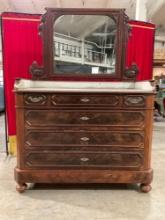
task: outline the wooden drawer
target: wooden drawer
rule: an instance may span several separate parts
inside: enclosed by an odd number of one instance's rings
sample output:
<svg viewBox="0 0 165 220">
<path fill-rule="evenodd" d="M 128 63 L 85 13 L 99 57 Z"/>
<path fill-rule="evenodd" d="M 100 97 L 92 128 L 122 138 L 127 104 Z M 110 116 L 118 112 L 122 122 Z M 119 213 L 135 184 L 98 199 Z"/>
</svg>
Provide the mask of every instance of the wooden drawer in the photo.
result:
<svg viewBox="0 0 165 220">
<path fill-rule="evenodd" d="M 144 125 L 145 115 L 144 117 L 144 112 L 140 111 L 93 111 L 86 110 L 82 111 L 78 110 L 79 111 L 73 110 L 62 110 L 64 111 L 56 110 L 26 110 L 25 113 L 25 124 L 28 126 L 33 127 L 66 126 L 107 126 L 120 127 L 118 126 L 126 127 L 130 126 L 137 127 L 137 126 L 141 127 Z"/>
<path fill-rule="evenodd" d="M 35 167 L 42 167 L 43 169 L 59 167 L 85 167 L 92 168 L 90 167 L 117 168 L 125 169 L 128 168 L 139 168 L 144 165 L 143 164 L 143 153 L 142 151 L 132 152 L 90 152 L 86 153 L 82 152 L 61 152 L 47 151 L 43 152 L 39 151 L 41 152 L 30 152 L 26 153 L 26 157 L 25 160 L 26 166 L 34 168 Z"/>
<path fill-rule="evenodd" d="M 56 106 L 60 105 L 84 106 L 92 106 L 90 105 L 99 106 L 110 106 L 112 107 L 119 106 L 121 98 L 120 96 L 115 95 L 101 94 L 97 95 L 83 94 L 76 95 L 72 94 L 67 95 L 65 94 L 53 94 L 55 95 L 51 95 L 51 105 Z"/>
<path fill-rule="evenodd" d="M 35 93 L 31 93 L 29 94 L 25 94 L 24 97 L 24 105 L 27 106 L 41 106 L 58 107 L 62 106 L 67 107 L 81 107 L 85 106 L 92 107 L 92 106 L 99 107 L 104 107 L 104 106 L 117 108 L 121 107 L 125 107 L 142 108 L 146 107 L 146 96 L 142 95 L 132 95 L 102 94 L 56 94 L 50 93 L 52 94 Z"/>
<path fill-rule="evenodd" d="M 144 136 L 143 132 L 138 131 L 134 132 L 112 131 L 100 132 L 102 131 L 94 132 L 95 131 L 89 132 L 75 132 L 52 131 L 46 130 L 48 131 L 40 131 L 32 130 L 25 133 L 25 143 L 27 148 L 32 149 L 54 149 L 58 150 L 65 149 L 69 150 L 74 149 L 79 149 L 81 146 L 81 149 L 93 149 L 93 147 L 98 146 L 98 150 L 100 150 L 100 148 L 107 147 L 112 147 L 116 149 L 124 147 L 125 148 L 143 148 L 144 146 Z M 68 148 L 63 148 L 63 146 L 65 146 Z"/>
</svg>

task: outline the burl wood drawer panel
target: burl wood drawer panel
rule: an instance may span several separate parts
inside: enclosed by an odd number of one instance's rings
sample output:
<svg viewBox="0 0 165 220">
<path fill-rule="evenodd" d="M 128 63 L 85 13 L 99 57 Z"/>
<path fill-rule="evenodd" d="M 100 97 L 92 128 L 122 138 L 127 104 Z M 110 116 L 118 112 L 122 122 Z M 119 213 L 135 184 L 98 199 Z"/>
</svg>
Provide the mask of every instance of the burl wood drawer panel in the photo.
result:
<svg viewBox="0 0 165 220">
<path fill-rule="evenodd" d="M 69 146 L 73 148 L 74 145 L 76 150 L 78 148 L 75 147 L 81 146 L 85 146 L 90 147 L 95 146 L 99 146 L 99 149 L 104 146 L 109 147 L 107 146 L 114 147 L 121 147 L 136 148 L 140 148 L 144 147 L 144 136 L 143 132 L 123 132 L 119 131 L 101 132 L 62 132 L 42 131 L 30 131 L 26 133 L 25 138 L 25 143 L 27 147 L 32 148 L 36 147 L 36 148 L 40 149 L 41 147 L 45 147 L 45 149 L 58 147 L 59 145 L 59 150 L 61 149 L 60 146 L 68 146 L 68 150 L 70 149 Z"/>
<path fill-rule="evenodd" d="M 26 153 L 25 160 L 26 166 L 31 167 L 41 167 L 45 168 L 56 167 L 66 167 L 64 166 L 71 167 L 98 167 L 117 168 L 125 169 L 128 168 L 139 168 L 144 165 L 143 164 L 143 152 L 139 151 L 135 152 L 90 152 L 86 153 L 82 152 L 56 152 L 51 151 L 47 152 L 30 152 Z"/>
<path fill-rule="evenodd" d="M 91 105 L 102 106 L 113 106 L 111 107 L 119 106 L 121 98 L 120 96 L 114 95 L 110 95 L 104 94 L 96 95 L 82 94 L 76 95 L 70 94 L 72 95 L 58 94 L 53 94 L 55 95 L 51 95 L 51 105 L 55 106 L 62 105 L 69 105 L 82 106 L 86 105 L 91 106 Z"/>
<path fill-rule="evenodd" d="M 49 126 L 53 126 L 76 125 L 80 126 L 81 125 L 88 126 L 86 125 L 97 126 L 95 125 L 102 126 L 125 126 L 123 127 L 130 126 L 143 126 L 145 117 L 143 112 L 137 111 L 104 111 L 89 111 L 83 110 L 85 111 L 67 110 L 26 110 L 25 113 L 25 121 L 26 125 L 31 126 L 45 127 Z"/>
</svg>

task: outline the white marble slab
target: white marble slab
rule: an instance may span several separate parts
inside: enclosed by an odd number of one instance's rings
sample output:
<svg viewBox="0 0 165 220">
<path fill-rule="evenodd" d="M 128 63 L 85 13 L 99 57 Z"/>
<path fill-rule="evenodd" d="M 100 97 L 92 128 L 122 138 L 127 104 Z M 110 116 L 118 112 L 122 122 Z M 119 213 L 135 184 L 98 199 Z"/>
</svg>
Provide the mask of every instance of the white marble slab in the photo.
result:
<svg viewBox="0 0 165 220">
<path fill-rule="evenodd" d="M 153 91 L 153 87 L 151 85 L 148 81 L 130 82 L 86 82 L 66 81 L 37 81 L 31 80 L 21 79 L 16 81 L 14 87 L 15 91 L 59 91 L 68 92 L 66 91 L 79 92 L 151 92 Z"/>
</svg>

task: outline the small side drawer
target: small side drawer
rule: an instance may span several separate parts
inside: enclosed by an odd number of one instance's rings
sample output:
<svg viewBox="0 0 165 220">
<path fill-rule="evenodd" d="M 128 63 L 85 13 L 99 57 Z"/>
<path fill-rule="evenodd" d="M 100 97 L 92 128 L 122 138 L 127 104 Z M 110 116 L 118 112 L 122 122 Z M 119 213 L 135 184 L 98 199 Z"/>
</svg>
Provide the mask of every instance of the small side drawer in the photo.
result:
<svg viewBox="0 0 165 220">
<path fill-rule="evenodd" d="M 124 99 L 123 102 L 124 106 L 131 107 L 146 107 L 146 97 L 141 95 L 127 95 L 122 99 Z"/>
<path fill-rule="evenodd" d="M 97 167 L 118 168 L 124 169 L 129 168 L 139 168 L 144 165 L 143 164 L 143 153 L 142 151 L 132 152 L 90 152 L 86 153 L 82 152 L 61 152 L 46 151 L 42 152 L 30 152 L 26 154 L 26 159 L 25 157 L 26 165 L 26 166 L 31 167 L 41 167 L 45 168 L 52 167 L 66 167 L 64 166 L 71 167 Z"/>
<path fill-rule="evenodd" d="M 99 106 L 113 106 L 111 107 L 119 106 L 121 97 L 118 95 L 113 95 L 101 94 L 97 95 L 87 94 L 68 94 L 70 95 L 62 94 L 54 94 L 52 95 L 51 96 L 51 104 L 54 106 L 66 105 L 66 106 L 70 105 L 77 106 L 83 106 L 87 105 L 88 106 L 94 105 Z"/>
<path fill-rule="evenodd" d="M 43 106 L 47 105 L 48 101 L 48 99 L 47 95 L 43 94 L 33 93 L 35 94 L 25 94 L 24 97 L 24 105 L 31 106 Z"/>
</svg>

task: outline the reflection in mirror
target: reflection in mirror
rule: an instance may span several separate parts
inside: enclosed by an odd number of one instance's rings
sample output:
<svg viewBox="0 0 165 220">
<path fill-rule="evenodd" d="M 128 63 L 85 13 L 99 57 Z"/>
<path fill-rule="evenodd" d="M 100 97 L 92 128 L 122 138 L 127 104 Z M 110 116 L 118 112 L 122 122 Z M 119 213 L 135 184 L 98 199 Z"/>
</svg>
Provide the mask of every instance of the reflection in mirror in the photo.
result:
<svg viewBox="0 0 165 220">
<path fill-rule="evenodd" d="M 115 73 L 116 53 L 115 48 L 116 42 L 116 38 L 117 26 L 115 20 L 111 17 L 100 15 L 101 16 L 93 15 L 63 15 L 56 20 L 54 24 L 54 61 L 54 72 L 59 73 L 72 73 L 105 74 L 110 74 Z"/>
</svg>

